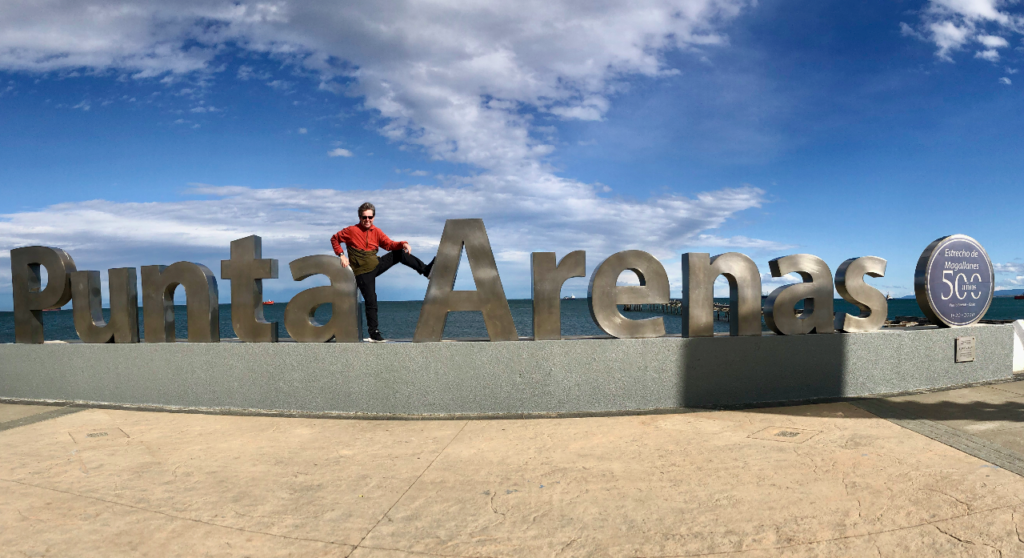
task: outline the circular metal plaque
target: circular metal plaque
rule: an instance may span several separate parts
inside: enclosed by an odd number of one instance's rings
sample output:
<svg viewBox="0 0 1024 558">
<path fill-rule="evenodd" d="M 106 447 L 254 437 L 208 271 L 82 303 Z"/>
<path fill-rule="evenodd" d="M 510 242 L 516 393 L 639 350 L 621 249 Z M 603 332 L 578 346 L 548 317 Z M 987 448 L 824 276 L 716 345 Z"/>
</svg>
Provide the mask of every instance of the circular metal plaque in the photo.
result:
<svg viewBox="0 0 1024 558">
<path fill-rule="evenodd" d="M 987 253 L 975 239 L 965 235 L 952 235 L 937 239 L 926 248 L 919 259 L 915 274 L 915 295 L 920 308 L 932 323 L 942 326 L 953 327 L 972 325 L 983 318 L 992 300 L 994 293 L 993 268 Z"/>
</svg>

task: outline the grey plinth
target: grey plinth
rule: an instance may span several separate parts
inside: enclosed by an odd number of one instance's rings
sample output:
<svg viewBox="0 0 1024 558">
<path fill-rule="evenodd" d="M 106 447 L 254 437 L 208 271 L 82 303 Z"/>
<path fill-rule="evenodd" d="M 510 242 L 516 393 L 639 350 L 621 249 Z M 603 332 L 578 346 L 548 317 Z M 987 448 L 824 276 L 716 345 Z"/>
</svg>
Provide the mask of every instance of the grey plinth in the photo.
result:
<svg viewBox="0 0 1024 558">
<path fill-rule="evenodd" d="M 611 412 L 753 404 L 894 393 L 1004 379 L 1012 376 L 1013 332 L 1011 325 L 981 325 L 955 329 L 882 330 L 872 333 L 790 336 L 637 339 L 579 339 L 552 341 L 353 344 L 246 343 L 94 345 L 75 343 L 50 343 L 42 345 L 0 345 L 0 399 L 84 402 L 116 405 L 279 412 L 384 415 L 429 415 Z M 956 336 L 975 336 L 977 351 L 975 362 L 954 363 Z"/>
</svg>

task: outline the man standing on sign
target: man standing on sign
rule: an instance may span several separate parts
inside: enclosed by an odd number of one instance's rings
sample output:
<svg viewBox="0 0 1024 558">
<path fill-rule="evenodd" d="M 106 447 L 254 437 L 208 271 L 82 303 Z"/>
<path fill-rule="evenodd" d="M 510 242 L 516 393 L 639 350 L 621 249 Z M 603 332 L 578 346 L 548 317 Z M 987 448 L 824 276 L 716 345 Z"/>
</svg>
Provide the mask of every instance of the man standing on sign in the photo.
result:
<svg viewBox="0 0 1024 558">
<path fill-rule="evenodd" d="M 411 254 L 409 243 L 405 241 L 392 241 L 378 228 L 374 226 L 375 208 L 372 203 L 364 203 L 358 209 L 359 223 L 345 228 L 333 235 L 331 241 L 335 254 L 339 256 L 343 267 L 351 265 L 358 287 L 364 298 L 368 330 L 371 342 L 383 342 L 384 338 L 379 331 L 377 301 L 375 289 L 375 279 L 396 264 L 401 263 L 411 268 L 425 277 L 429 277 L 434 261 L 427 265 Z M 377 253 L 379 247 L 390 251 L 382 257 L 378 258 Z M 348 258 L 344 253 L 342 244 L 348 247 Z"/>
</svg>

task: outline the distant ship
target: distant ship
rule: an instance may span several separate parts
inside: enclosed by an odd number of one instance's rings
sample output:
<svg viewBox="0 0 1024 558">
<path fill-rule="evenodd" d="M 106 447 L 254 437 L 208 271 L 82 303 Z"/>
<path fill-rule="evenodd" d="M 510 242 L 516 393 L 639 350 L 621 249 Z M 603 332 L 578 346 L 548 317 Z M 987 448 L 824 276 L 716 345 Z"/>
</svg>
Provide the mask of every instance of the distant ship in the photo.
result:
<svg viewBox="0 0 1024 558">
<path fill-rule="evenodd" d="M 265 305 L 271 305 L 275 304 L 275 301 L 271 300 L 270 300 L 262 302 Z"/>
<path fill-rule="evenodd" d="M 564 295 L 563 300 L 572 300 L 576 298 L 574 295 L 570 295 L 569 296 L 565 296 Z"/>
<path fill-rule="evenodd" d="M 1020 294 L 1022 295 L 1015 295 L 1014 298 L 1016 300 L 1024 300 L 1024 294 Z"/>
</svg>

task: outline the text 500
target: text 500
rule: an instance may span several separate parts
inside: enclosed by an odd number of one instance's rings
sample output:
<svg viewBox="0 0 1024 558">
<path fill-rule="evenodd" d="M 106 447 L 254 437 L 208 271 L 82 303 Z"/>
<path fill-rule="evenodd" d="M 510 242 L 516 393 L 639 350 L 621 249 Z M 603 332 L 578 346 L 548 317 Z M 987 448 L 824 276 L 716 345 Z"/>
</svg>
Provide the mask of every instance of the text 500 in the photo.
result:
<svg viewBox="0 0 1024 558">
<path fill-rule="evenodd" d="M 957 273 L 954 279 L 954 273 L 952 270 L 944 270 L 942 281 L 949 286 L 950 291 L 948 295 L 941 296 L 941 300 L 948 300 L 955 294 L 959 300 L 963 300 L 969 294 L 975 299 L 980 299 L 981 293 L 977 292 L 979 287 L 973 282 L 982 280 L 980 274 L 976 273 L 972 275 L 969 281 L 964 273 Z M 953 278 L 951 282 L 947 277 Z"/>
</svg>

